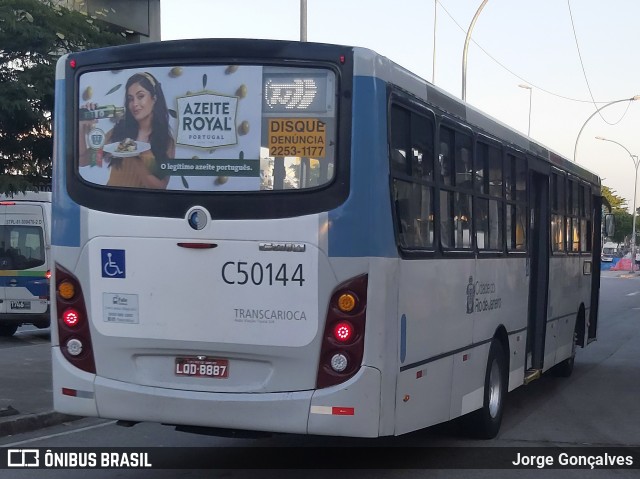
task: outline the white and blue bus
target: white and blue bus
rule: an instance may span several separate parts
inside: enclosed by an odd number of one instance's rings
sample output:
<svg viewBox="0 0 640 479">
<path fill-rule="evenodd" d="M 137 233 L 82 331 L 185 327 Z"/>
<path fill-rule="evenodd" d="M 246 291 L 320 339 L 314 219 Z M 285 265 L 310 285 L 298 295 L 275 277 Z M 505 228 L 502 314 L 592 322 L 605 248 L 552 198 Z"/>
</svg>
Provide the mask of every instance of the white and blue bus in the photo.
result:
<svg viewBox="0 0 640 479">
<path fill-rule="evenodd" d="M 50 323 L 50 277 L 49 260 L 51 217 L 51 192 L 43 191 L 27 191 L 6 195 L 0 195 L 0 337 L 10 337 L 23 325 L 33 325 L 41 329 L 49 327 Z"/>
<path fill-rule="evenodd" d="M 57 65 L 52 253 L 54 262 L 52 343 L 54 403 L 57 412 L 135 422 L 148 421 L 208 432 L 250 431 L 362 437 L 399 435 L 464 416 L 477 436 L 492 437 L 498 433 L 507 393 L 551 370 L 567 376 L 572 370 L 576 348 L 595 339 L 598 313 L 602 187 L 596 176 L 370 50 L 345 46 L 281 41 L 202 39 L 116 47 L 65 55 Z"/>
</svg>

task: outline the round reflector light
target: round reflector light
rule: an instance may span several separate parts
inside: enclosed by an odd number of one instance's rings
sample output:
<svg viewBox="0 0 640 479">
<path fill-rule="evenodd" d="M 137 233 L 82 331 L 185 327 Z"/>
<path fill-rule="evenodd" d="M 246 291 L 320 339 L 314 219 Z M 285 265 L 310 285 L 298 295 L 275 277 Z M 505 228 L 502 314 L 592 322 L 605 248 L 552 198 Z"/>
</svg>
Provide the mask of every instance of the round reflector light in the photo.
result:
<svg viewBox="0 0 640 479">
<path fill-rule="evenodd" d="M 337 353 L 332 356 L 331 361 L 331 366 L 333 370 L 337 372 L 341 372 L 345 371 L 348 365 L 348 358 L 343 353 Z"/>
<path fill-rule="evenodd" d="M 62 316 L 63 321 L 67 326 L 74 327 L 79 323 L 80 316 L 78 312 L 76 310 L 72 309 L 68 309 L 66 310 L 65 310 Z"/>
<path fill-rule="evenodd" d="M 350 312 L 354 310 L 356 306 L 356 299 L 354 295 L 350 293 L 344 293 L 339 296 L 338 301 L 338 308 L 343 312 Z"/>
<path fill-rule="evenodd" d="M 338 341 L 342 343 L 346 343 L 352 339 L 354 333 L 354 329 L 353 325 L 349 322 L 345 321 L 341 321 L 336 324 L 333 330 L 334 338 Z"/>
<path fill-rule="evenodd" d="M 66 281 L 62 281 L 58 286 L 58 293 L 62 299 L 69 300 L 73 298 L 75 294 L 75 287 L 72 282 Z"/>
<path fill-rule="evenodd" d="M 67 343 L 67 350 L 71 356 L 77 356 L 81 354 L 83 349 L 83 345 L 81 341 L 77 339 L 73 338 L 75 339 L 70 339 Z"/>
</svg>

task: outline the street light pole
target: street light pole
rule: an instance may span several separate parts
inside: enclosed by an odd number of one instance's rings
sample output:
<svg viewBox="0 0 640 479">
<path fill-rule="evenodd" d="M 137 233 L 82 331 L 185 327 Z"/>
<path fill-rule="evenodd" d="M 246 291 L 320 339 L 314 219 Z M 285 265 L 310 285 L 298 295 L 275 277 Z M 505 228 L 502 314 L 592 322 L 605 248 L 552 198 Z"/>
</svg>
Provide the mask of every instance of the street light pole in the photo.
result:
<svg viewBox="0 0 640 479">
<path fill-rule="evenodd" d="M 532 97 L 532 87 L 528 85 L 524 84 L 517 85 L 521 88 L 530 90 L 529 91 L 529 107 L 528 124 L 528 128 L 527 135 L 530 136 L 531 117 Z"/>
<path fill-rule="evenodd" d="M 307 42 L 307 0 L 300 0 L 300 42 Z"/>
<path fill-rule="evenodd" d="M 626 101 L 634 101 L 640 99 L 640 94 L 633 97 L 626 99 L 622 99 L 610 102 L 597 109 L 593 114 L 591 114 L 583 124 L 577 136 L 574 148 L 573 162 L 577 162 L 576 157 L 578 141 L 583 130 L 588 122 L 598 113 L 605 108 L 611 105 Z"/>
<path fill-rule="evenodd" d="M 640 164 L 640 160 L 637 155 L 633 155 L 626 147 L 616 141 L 605 138 L 597 135 L 595 139 L 611 142 L 623 148 L 628 153 L 632 160 L 635 168 L 634 190 L 632 224 L 631 253 L 631 272 L 633 272 L 635 268 L 636 242 L 636 219 L 637 213 L 636 204 L 637 192 L 638 170 Z"/>
<path fill-rule="evenodd" d="M 476 21 L 478 17 L 488 0 L 483 0 L 482 4 L 478 8 L 474 16 L 467 32 L 463 50 L 462 80 L 462 100 L 466 102 L 466 81 L 467 59 L 467 53 L 472 31 Z"/>
<path fill-rule="evenodd" d="M 438 0 L 434 0 L 434 23 L 433 40 L 433 44 L 432 67 L 432 84 L 436 85 L 435 84 L 435 80 L 436 58 L 436 36 L 437 14 L 437 8 Z"/>
</svg>

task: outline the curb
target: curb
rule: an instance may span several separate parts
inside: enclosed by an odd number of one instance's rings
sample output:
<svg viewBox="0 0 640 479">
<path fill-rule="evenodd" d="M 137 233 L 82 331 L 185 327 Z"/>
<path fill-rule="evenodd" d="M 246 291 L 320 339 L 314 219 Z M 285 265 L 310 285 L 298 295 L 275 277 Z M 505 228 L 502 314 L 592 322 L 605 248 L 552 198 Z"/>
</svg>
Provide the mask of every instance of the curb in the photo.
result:
<svg viewBox="0 0 640 479">
<path fill-rule="evenodd" d="M 65 423 L 78 420 L 84 418 L 81 416 L 74 416 L 50 411 L 41 413 L 17 415 L 4 418 L 0 418 L 0 437 L 15 435 Z"/>
</svg>

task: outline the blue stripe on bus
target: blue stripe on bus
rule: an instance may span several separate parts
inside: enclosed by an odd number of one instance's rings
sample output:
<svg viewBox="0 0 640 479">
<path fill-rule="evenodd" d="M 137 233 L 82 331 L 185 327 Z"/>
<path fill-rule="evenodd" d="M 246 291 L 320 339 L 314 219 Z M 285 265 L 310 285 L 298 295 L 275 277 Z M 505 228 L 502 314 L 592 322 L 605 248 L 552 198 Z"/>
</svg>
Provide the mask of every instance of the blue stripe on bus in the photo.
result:
<svg viewBox="0 0 640 479">
<path fill-rule="evenodd" d="M 80 207 L 67 195 L 66 182 L 66 127 L 65 123 L 67 116 L 64 112 L 65 100 L 65 80 L 57 80 L 55 84 L 55 111 L 60 113 L 55 116 L 55 148 L 56 159 L 53 163 L 52 206 L 52 244 L 58 246 L 80 246 Z"/>
<path fill-rule="evenodd" d="M 359 119 L 352 126 L 350 195 L 344 204 L 329 213 L 329 231 L 328 244 L 330 257 L 396 257 L 397 253 L 393 232 L 390 199 L 388 191 L 389 173 L 386 124 L 386 84 L 381 80 L 371 77 L 354 77 L 353 117 Z"/>
<path fill-rule="evenodd" d="M 0 287 L 11 288 L 25 288 L 35 297 L 49 297 L 49 281 L 41 275 L 39 276 L 4 276 L 0 277 Z M 10 291 L 5 291 L 7 298 L 11 295 Z"/>
</svg>

